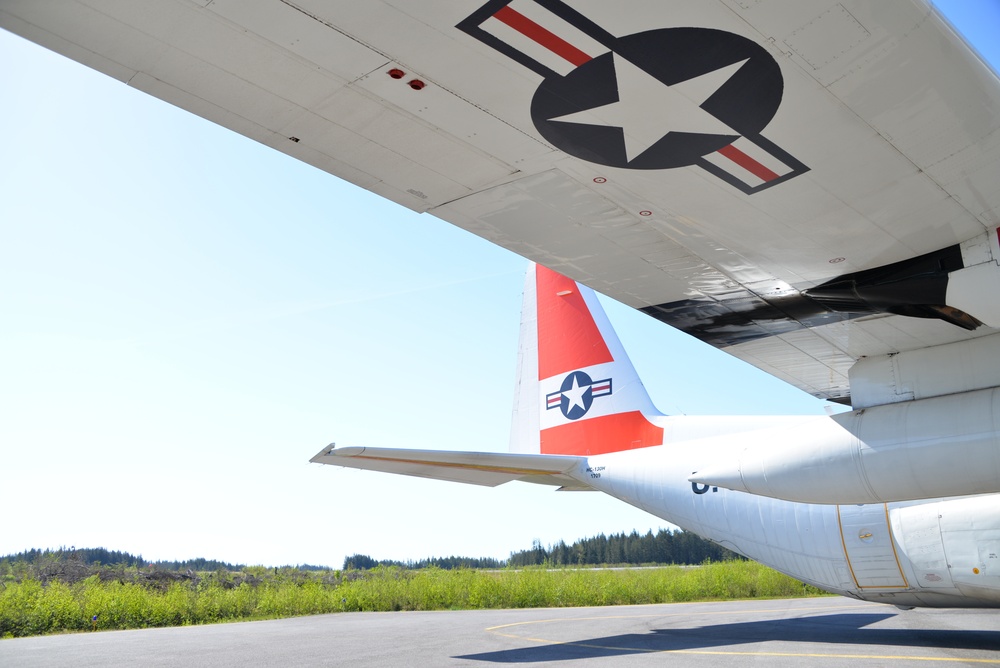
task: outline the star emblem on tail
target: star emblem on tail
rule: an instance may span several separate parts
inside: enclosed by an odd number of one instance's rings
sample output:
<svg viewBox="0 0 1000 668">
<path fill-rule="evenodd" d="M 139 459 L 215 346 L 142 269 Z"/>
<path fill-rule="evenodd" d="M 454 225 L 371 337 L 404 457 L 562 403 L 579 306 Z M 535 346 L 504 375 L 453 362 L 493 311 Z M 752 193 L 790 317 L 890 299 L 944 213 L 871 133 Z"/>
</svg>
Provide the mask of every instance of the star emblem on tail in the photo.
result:
<svg viewBox="0 0 1000 668">
<path fill-rule="evenodd" d="M 611 378 L 595 381 L 583 371 L 574 371 L 567 375 L 561 385 L 560 390 L 546 395 L 546 410 L 559 408 L 566 419 L 575 420 L 581 418 L 588 412 L 595 398 L 612 394 L 612 382 Z"/>
</svg>

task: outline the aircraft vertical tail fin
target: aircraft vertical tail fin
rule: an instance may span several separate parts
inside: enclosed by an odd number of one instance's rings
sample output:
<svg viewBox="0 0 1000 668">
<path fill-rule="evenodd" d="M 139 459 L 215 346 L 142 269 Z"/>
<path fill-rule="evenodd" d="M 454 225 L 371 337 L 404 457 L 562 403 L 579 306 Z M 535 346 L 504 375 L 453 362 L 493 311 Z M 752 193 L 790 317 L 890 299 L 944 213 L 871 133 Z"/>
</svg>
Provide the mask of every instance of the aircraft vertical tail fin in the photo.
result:
<svg viewBox="0 0 1000 668">
<path fill-rule="evenodd" d="M 594 455 L 663 444 L 663 429 L 649 419 L 662 415 L 656 410 L 593 291 L 541 265 L 532 265 L 528 271 L 525 284 L 510 448 L 511 452 L 571 455 Z"/>
</svg>

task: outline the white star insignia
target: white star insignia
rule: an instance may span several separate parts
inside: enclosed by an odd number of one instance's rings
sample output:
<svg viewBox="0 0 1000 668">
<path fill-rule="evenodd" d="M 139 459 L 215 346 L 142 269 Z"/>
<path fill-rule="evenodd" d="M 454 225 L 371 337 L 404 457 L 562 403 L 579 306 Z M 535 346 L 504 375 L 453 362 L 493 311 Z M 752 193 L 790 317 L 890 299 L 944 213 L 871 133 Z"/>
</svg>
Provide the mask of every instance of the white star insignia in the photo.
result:
<svg viewBox="0 0 1000 668">
<path fill-rule="evenodd" d="M 623 131 L 627 161 L 631 162 L 670 132 L 722 135 L 736 135 L 740 134 L 700 107 L 746 63 L 746 59 L 681 82 L 668 86 L 616 53 L 613 55 L 618 91 L 618 101 L 605 105 L 550 119 L 559 122 L 618 127 Z"/>
<path fill-rule="evenodd" d="M 583 399 L 583 395 L 590 389 L 590 385 L 580 387 L 577 383 L 577 376 L 574 374 L 572 378 L 572 388 L 563 391 L 563 396 L 568 399 L 569 405 L 566 410 L 567 413 L 577 406 L 586 410 Z"/>
</svg>

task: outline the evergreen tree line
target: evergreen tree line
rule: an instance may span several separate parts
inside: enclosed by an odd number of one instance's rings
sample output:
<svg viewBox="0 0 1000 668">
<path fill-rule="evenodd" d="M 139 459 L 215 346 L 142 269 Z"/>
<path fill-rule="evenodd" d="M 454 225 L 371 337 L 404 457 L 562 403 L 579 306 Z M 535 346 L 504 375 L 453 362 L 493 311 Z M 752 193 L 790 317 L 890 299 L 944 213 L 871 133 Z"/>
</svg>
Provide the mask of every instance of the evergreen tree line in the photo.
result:
<svg viewBox="0 0 1000 668">
<path fill-rule="evenodd" d="M 740 555 L 689 532 L 660 529 L 655 536 L 651 530 L 642 536 L 638 532 L 603 535 L 579 540 L 568 546 L 563 540 L 545 549 L 537 540 L 531 549 L 511 554 L 507 565 L 514 567 L 537 565 L 567 566 L 576 565 L 625 564 L 631 565 L 650 564 L 669 564 L 690 565 L 736 559 L 741 559 Z"/>
<path fill-rule="evenodd" d="M 462 568 L 477 569 L 497 569 L 505 567 L 506 562 L 492 558 L 477 558 L 452 556 L 448 557 L 432 557 L 414 561 L 376 560 L 367 555 L 355 554 L 344 558 L 343 569 L 366 570 L 381 566 L 396 567 L 407 569 L 419 569 L 433 567 L 449 570 Z"/>
<path fill-rule="evenodd" d="M 568 546 L 563 540 L 546 548 L 536 540 L 531 549 L 511 553 L 508 560 L 451 556 L 405 561 L 377 560 L 367 555 L 355 554 L 344 558 L 343 569 L 366 570 L 381 566 L 391 566 L 409 569 L 433 567 L 448 570 L 463 568 L 472 569 L 493 569 L 542 565 L 562 566 L 616 564 L 697 564 L 741 558 L 737 554 L 688 532 L 660 529 L 655 536 L 651 530 L 642 536 L 636 532 L 597 536 L 579 540 Z M 99 548 L 61 548 L 54 550 L 33 549 L 0 557 L 0 568 L 21 564 L 40 566 L 62 564 L 117 566 L 143 568 L 151 566 L 159 570 L 176 572 L 237 571 L 245 569 L 246 565 L 201 558 L 178 561 L 147 561 L 139 555 Z M 300 570 L 328 570 L 325 566 L 303 564 L 296 567 Z"/>
<path fill-rule="evenodd" d="M 395 566 L 412 570 L 432 566 L 444 569 L 467 568 L 495 568 L 546 565 L 559 566 L 619 564 L 624 565 L 661 564 L 694 565 L 709 561 L 714 562 L 742 559 L 740 555 L 689 532 L 660 529 L 655 536 L 651 530 L 642 536 L 636 532 L 597 536 L 578 540 L 569 546 L 563 541 L 545 548 L 536 540 L 531 549 L 512 553 L 507 561 L 486 558 L 448 557 L 404 562 L 389 560 L 377 560 L 367 555 L 357 554 L 346 557 L 342 569 L 368 570 L 381 566 Z"/>
<path fill-rule="evenodd" d="M 146 560 L 140 555 L 134 555 L 127 552 L 108 550 L 104 548 L 61 548 L 53 550 L 47 549 L 43 550 L 33 549 L 14 554 L 0 556 L 0 566 L 19 564 L 37 565 L 65 563 L 75 563 L 86 565 L 118 566 L 144 568 L 149 566 L 168 571 L 204 571 L 227 570 L 233 571 L 245 568 L 244 564 L 232 564 L 222 561 L 199 558 L 181 561 L 161 561 L 151 562 Z"/>
</svg>

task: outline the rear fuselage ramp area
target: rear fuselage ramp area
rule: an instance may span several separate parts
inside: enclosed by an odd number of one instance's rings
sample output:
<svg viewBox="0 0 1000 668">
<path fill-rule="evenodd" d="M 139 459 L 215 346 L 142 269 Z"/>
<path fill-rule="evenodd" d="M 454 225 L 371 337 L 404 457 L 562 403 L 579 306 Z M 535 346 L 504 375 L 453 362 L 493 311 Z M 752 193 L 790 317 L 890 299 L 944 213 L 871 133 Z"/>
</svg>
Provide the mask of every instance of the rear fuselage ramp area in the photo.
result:
<svg viewBox="0 0 1000 668">
<path fill-rule="evenodd" d="M 859 589 L 904 589 L 909 586 L 901 569 L 889 520 L 886 504 L 838 505 L 838 517 L 845 554 L 853 578 Z"/>
</svg>

